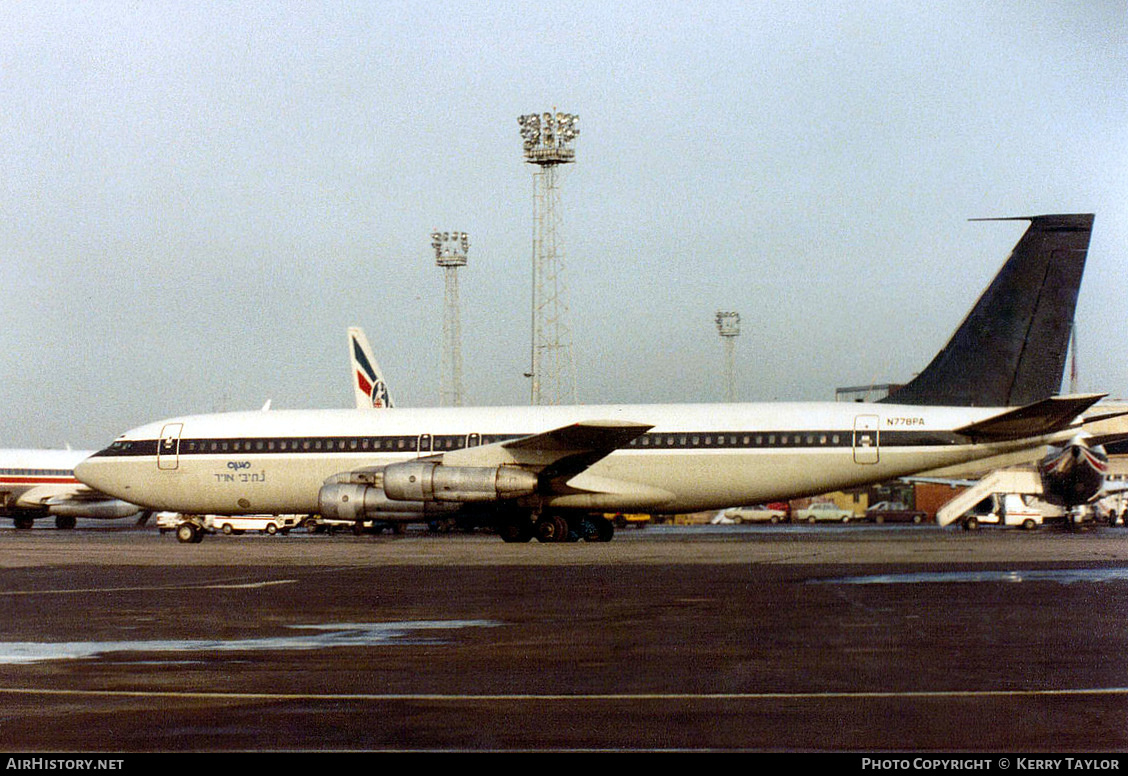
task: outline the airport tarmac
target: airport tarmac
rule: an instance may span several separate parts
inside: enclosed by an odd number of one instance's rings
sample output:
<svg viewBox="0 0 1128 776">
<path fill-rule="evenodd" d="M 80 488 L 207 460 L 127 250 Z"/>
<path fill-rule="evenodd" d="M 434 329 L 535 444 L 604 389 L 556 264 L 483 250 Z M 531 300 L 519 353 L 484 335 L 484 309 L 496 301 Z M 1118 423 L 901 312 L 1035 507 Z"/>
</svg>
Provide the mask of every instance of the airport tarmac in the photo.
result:
<svg viewBox="0 0 1128 776">
<path fill-rule="evenodd" d="M 193 546 L 142 528 L 97 525 L 73 531 L 0 529 L 0 746 L 9 751 L 137 752 L 142 751 L 960 751 L 1107 752 L 1128 749 L 1128 529 L 1102 527 L 1079 533 L 862 526 L 654 528 L 620 532 L 610 544 L 509 545 L 489 535 L 325 536 L 212 536 Z"/>
</svg>

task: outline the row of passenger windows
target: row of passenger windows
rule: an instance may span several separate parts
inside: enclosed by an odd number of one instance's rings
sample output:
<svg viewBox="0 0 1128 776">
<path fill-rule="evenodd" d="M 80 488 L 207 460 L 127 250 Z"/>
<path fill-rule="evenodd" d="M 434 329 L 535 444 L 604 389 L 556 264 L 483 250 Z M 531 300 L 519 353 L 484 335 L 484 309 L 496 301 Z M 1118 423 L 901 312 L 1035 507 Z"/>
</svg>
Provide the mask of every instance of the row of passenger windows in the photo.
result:
<svg viewBox="0 0 1128 776">
<path fill-rule="evenodd" d="M 460 435 L 335 438 L 291 438 L 212 440 L 182 440 L 178 452 L 185 454 L 197 453 L 344 452 L 441 452 L 506 441 L 524 435 L 471 435 Z M 851 442 L 851 436 L 837 433 L 761 434 L 651 433 L 637 438 L 627 446 L 638 449 L 673 448 L 711 448 L 797 446 L 836 446 Z M 161 441 L 162 452 L 174 452 L 175 439 Z"/>
<path fill-rule="evenodd" d="M 675 447 L 755 447 L 785 445 L 800 446 L 812 446 L 839 445 L 842 438 L 840 434 L 817 434 L 714 434 L 647 434 L 632 441 L 629 446 L 637 448 Z"/>
<path fill-rule="evenodd" d="M 0 468 L 0 476 L 41 476 L 70 477 L 74 476 L 72 470 L 29 469 L 13 468 Z"/>
<path fill-rule="evenodd" d="M 295 438 L 263 439 L 209 440 L 185 440 L 180 443 L 179 453 L 270 452 L 373 452 L 440 452 L 493 443 L 515 438 L 515 435 L 487 435 L 471 434 L 465 435 L 370 437 L 348 438 Z M 163 440 L 161 449 L 169 449 L 175 444 L 175 440 Z"/>
</svg>

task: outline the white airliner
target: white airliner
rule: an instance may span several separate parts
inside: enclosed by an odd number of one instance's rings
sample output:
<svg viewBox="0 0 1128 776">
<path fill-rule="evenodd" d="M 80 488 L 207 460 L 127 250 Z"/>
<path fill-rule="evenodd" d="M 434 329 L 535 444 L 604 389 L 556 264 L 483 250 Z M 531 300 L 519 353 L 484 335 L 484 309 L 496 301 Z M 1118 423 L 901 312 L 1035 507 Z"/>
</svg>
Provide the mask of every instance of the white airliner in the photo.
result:
<svg viewBox="0 0 1128 776">
<path fill-rule="evenodd" d="M 35 519 L 54 516 L 57 528 L 75 528 L 77 518 L 96 519 L 116 519 L 137 516 L 143 520 L 149 516 L 149 512 L 131 503 L 109 497 L 92 489 L 78 480 L 74 473 L 75 466 L 96 451 L 37 449 L 0 449 L 0 515 L 12 517 L 17 528 L 31 528 Z M 391 398 L 362 329 L 350 327 L 349 336 L 353 383 L 358 408 L 391 407 Z"/>
<path fill-rule="evenodd" d="M 393 401 L 384 378 L 374 357 L 363 329 L 356 327 L 349 327 L 348 332 L 352 371 L 352 381 L 357 409 L 369 409 L 392 408 Z"/>
<path fill-rule="evenodd" d="M 75 478 L 74 467 L 94 451 L 37 449 L 1 449 L 0 454 L 0 514 L 13 518 L 16 528 L 30 528 L 36 518 L 54 516 L 57 528 L 74 528 L 77 518 L 112 519 L 147 515 L 140 507 L 108 496 L 93 490 Z"/>
<path fill-rule="evenodd" d="M 680 513 L 792 498 L 864 485 L 971 461 L 1028 451 L 1032 461 L 1044 455 L 1047 445 L 1064 444 L 1084 433 L 1082 415 L 1101 395 L 1053 396 L 1061 385 L 1068 335 L 1092 226 L 1092 215 L 1029 216 L 1030 225 L 1003 268 L 944 349 L 919 376 L 882 402 L 659 405 L 287 411 L 215 414 L 167 419 L 131 430 L 77 467 L 76 476 L 92 487 L 150 508 L 195 514 L 314 513 L 338 519 L 417 520 L 452 512 L 494 524 L 505 541 L 611 539 L 612 528 L 602 512 Z"/>
</svg>

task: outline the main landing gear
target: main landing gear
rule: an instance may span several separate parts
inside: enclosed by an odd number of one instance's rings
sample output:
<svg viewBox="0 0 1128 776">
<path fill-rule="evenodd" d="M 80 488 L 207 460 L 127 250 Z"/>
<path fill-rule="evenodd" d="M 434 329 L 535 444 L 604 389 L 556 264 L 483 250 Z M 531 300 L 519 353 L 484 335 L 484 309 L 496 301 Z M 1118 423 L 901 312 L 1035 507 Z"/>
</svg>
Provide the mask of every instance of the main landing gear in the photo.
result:
<svg viewBox="0 0 1128 776">
<path fill-rule="evenodd" d="M 176 529 L 178 542 L 187 543 L 198 543 L 202 542 L 204 535 L 204 531 L 202 527 L 190 521 L 186 521 L 179 524 Z"/>
<path fill-rule="evenodd" d="M 504 542 L 511 543 L 525 543 L 534 538 L 543 543 L 586 541 L 593 542 L 608 542 L 613 538 L 614 527 L 611 521 L 600 515 L 567 515 L 546 513 L 535 518 L 529 515 L 511 515 L 500 518 L 497 525 L 497 531 Z"/>
</svg>

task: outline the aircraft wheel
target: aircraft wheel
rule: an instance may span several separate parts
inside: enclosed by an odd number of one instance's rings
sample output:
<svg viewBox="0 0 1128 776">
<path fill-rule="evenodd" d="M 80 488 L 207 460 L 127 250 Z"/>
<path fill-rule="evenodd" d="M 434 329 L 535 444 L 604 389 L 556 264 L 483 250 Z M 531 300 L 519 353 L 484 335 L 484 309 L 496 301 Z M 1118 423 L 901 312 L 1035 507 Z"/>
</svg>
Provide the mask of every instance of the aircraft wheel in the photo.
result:
<svg viewBox="0 0 1128 776">
<path fill-rule="evenodd" d="M 597 516 L 593 521 L 597 530 L 596 538 L 591 541 L 604 542 L 609 542 L 613 537 L 615 530 L 614 524 L 609 520 Z"/>
<path fill-rule="evenodd" d="M 521 518 L 513 518 L 501 522 L 498 527 L 497 532 L 504 542 L 509 543 L 525 543 L 530 541 L 533 536 L 533 532 L 532 527 L 527 519 Z"/>
<path fill-rule="evenodd" d="M 540 517 L 534 525 L 534 534 L 538 541 L 544 543 L 559 541 L 561 531 L 560 526 L 556 519 L 550 516 Z"/>
<path fill-rule="evenodd" d="M 569 541 L 571 532 L 568 522 L 564 517 L 557 515 L 553 519 L 556 526 L 555 537 L 554 541 L 561 542 Z"/>
<path fill-rule="evenodd" d="M 18 517 L 13 519 L 15 528 L 23 530 L 30 529 L 32 528 L 34 521 L 32 518 L 24 517 Z"/>
<path fill-rule="evenodd" d="M 580 541 L 582 537 L 580 521 L 574 518 L 572 519 L 564 519 L 565 531 L 562 541 L 571 542 L 576 542 Z"/>
<path fill-rule="evenodd" d="M 191 523 L 182 523 L 177 528 L 177 540 L 183 543 L 198 543 L 202 537 L 198 536 L 199 532 L 196 526 Z"/>
<path fill-rule="evenodd" d="M 76 526 L 76 518 L 72 516 L 57 516 L 55 521 L 57 529 L 61 529 L 65 530 L 74 529 Z"/>
</svg>

